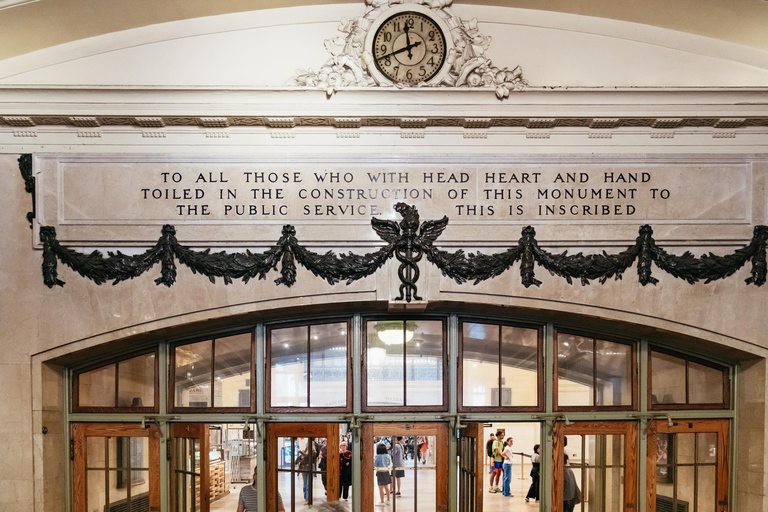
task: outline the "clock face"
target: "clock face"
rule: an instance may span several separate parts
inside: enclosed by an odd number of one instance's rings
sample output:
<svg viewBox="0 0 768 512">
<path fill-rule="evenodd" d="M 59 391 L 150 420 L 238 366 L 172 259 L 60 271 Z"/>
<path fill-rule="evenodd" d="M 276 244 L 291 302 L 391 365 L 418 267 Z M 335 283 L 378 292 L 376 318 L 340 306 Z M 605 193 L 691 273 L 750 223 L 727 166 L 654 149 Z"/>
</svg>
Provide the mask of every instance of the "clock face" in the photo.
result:
<svg viewBox="0 0 768 512">
<path fill-rule="evenodd" d="M 418 12 L 401 12 L 387 19 L 377 30 L 373 42 L 373 55 L 376 66 L 380 72 L 395 83 L 412 84 L 428 81 L 439 72 L 445 60 L 446 50 L 445 37 L 436 22 L 429 17 Z"/>
</svg>

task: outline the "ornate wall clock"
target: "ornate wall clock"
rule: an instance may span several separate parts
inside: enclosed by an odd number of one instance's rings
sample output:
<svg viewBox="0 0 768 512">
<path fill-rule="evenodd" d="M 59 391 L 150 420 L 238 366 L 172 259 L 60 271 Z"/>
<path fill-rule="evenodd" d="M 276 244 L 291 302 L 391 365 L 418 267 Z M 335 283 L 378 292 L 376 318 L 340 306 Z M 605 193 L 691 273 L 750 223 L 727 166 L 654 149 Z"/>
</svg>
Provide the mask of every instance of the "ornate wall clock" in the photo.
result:
<svg viewBox="0 0 768 512">
<path fill-rule="evenodd" d="M 382 14 L 373 24 L 368 34 L 366 46 L 372 54 L 374 66 L 369 70 L 380 83 L 411 85 L 422 83 L 437 83 L 444 74 L 447 51 L 453 46 L 448 28 L 443 20 L 429 9 L 413 4 L 394 6 Z"/>
</svg>

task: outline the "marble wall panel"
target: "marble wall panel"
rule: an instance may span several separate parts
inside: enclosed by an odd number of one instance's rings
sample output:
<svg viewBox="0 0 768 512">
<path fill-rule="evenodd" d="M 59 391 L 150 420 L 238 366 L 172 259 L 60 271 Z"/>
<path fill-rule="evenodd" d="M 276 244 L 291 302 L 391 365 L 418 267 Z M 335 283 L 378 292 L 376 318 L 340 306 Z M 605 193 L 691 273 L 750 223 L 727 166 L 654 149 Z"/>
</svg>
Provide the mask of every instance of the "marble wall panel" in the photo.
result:
<svg viewBox="0 0 768 512">
<path fill-rule="evenodd" d="M 61 383 L 54 369 L 40 370 L 41 382 L 33 413 L 30 356 L 47 350 L 56 355 L 90 342 L 94 345 L 144 332 L 170 332 L 178 325 L 275 308 L 339 302 L 374 301 L 385 303 L 398 294 L 397 262 L 391 262 L 374 276 L 350 285 L 329 285 L 301 268 L 294 288 L 273 285 L 278 273 L 271 273 L 266 280 L 225 286 L 220 280 L 214 284 L 180 266 L 177 284 L 171 288 L 155 285 L 159 267 L 141 277 L 115 286 L 96 286 L 60 265 L 60 277 L 68 283 L 62 288 L 46 289 L 41 278 L 41 252 L 33 249 L 30 230 L 24 215 L 31 207 L 31 198 L 24 190 L 14 155 L 0 155 L 0 178 L 9 184 L 0 213 L 0 232 L 6 241 L 0 248 L 0 282 L 5 293 L 0 294 L 0 325 L 5 326 L 0 337 L 0 388 L 7 391 L 8 401 L 2 410 L 8 421 L 0 427 L 0 433 L 13 433 L 17 442 L 0 445 L 0 509 L 27 510 L 32 502 L 45 503 L 45 510 L 54 510 L 64 494 L 55 484 L 32 489 L 33 480 L 48 482 L 60 477 L 66 433 L 61 431 Z M 659 285 L 639 286 L 634 267 L 621 280 L 587 286 L 571 285 L 537 267 L 541 287 L 523 288 L 517 266 L 493 280 L 478 285 L 453 283 L 427 262 L 422 262 L 419 291 L 429 302 L 458 301 L 567 312 L 642 324 L 715 340 L 727 346 L 752 347 L 756 352 L 768 347 L 764 334 L 768 329 L 766 289 L 743 284 L 750 271 L 746 267 L 722 282 L 690 285 L 654 269 Z M 739 434 L 742 445 L 739 470 L 749 488 L 740 488 L 743 510 L 760 510 L 763 498 L 752 490 L 752 484 L 765 478 L 765 364 L 747 368 L 741 389 L 743 418 Z M 662 228 L 665 236 L 683 236 L 690 231 Z M 608 238 L 623 229 L 608 224 L 602 228 Z M 570 227 L 574 240 L 587 232 L 581 225 Z M 33 467 L 32 457 L 39 452 L 44 468 Z M 711 251 L 721 254 L 733 251 L 732 247 L 714 247 Z M 481 248 L 485 252 L 503 250 L 503 246 Z M 455 231 L 453 237 L 469 236 L 467 231 Z M 44 436 L 37 427 L 48 426 L 50 433 Z"/>
<path fill-rule="evenodd" d="M 108 245 L 112 242 L 144 244 L 159 237 L 162 224 L 176 225 L 178 239 L 229 245 L 277 242 L 282 224 L 296 225 L 298 239 L 323 242 L 378 241 L 368 222 L 372 216 L 397 219 L 392 207 L 401 200 L 418 207 L 423 219 L 450 216 L 453 240 L 498 240 L 502 233 L 517 233 L 525 223 L 548 225 L 654 224 L 691 225 L 748 225 L 752 211 L 752 170 L 749 162 L 656 162 L 633 159 L 560 161 L 545 158 L 530 162 L 511 156 L 497 158 L 501 163 L 479 163 L 473 158 L 455 158 L 449 162 L 438 159 L 413 157 L 407 161 L 381 156 L 376 161 L 332 155 L 321 163 L 260 159 L 242 160 L 195 157 L 154 157 L 150 159 L 83 155 L 70 157 L 35 156 L 40 224 L 56 227 L 59 241 Z M 609 232 L 593 229 L 603 241 Z"/>
</svg>

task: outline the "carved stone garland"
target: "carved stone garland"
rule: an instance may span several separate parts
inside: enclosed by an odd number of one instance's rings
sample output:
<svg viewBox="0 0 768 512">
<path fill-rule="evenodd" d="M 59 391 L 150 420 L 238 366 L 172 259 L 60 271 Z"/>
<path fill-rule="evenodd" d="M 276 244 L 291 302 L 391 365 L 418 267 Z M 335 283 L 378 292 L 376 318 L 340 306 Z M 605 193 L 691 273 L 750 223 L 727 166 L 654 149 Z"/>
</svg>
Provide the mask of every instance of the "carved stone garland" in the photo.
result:
<svg viewBox="0 0 768 512">
<path fill-rule="evenodd" d="M 533 226 L 524 227 L 517 245 L 502 253 L 490 254 L 442 251 L 433 245 L 449 223 L 448 217 L 421 222 L 416 207 L 398 202 L 394 208 L 403 218 L 400 222 L 371 218 L 372 227 L 387 244 L 377 251 L 361 255 L 350 253 L 336 255 L 332 250 L 320 255 L 300 245 L 293 226 L 286 224 L 276 245 L 262 254 L 195 251 L 178 244 L 175 227 L 165 224 L 157 244 L 142 254 L 130 256 L 117 251 L 105 257 L 98 251 L 84 254 L 60 245 L 53 227 L 41 225 L 40 236 L 43 246 L 43 280 L 48 287 L 63 286 L 64 282 L 58 279 L 58 261 L 99 285 L 111 280 L 113 285 L 142 275 L 160 262 L 162 275 L 154 282 L 171 287 L 176 282 L 176 260 L 196 273 L 207 276 L 212 283 L 220 276 L 227 285 L 237 278 L 247 282 L 252 278 L 265 279 L 268 273 L 279 268 L 280 276 L 274 282 L 291 287 L 296 281 L 296 263 L 332 285 L 344 280 L 347 284 L 373 274 L 394 256 L 399 262 L 400 295 L 394 300 L 420 300 L 416 284 L 419 277 L 418 262 L 424 257 L 457 283 L 472 281 L 476 284 L 500 275 L 519 261 L 522 284 L 526 287 L 543 284 L 535 278 L 535 264 L 541 265 L 553 275 L 562 277 L 570 284 L 578 278 L 583 286 L 596 279 L 603 285 L 609 278 L 621 279 L 624 272 L 637 261 L 638 280 L 643 285 L 659 283 L 651 274 L 653 263 L 662 270 L 691 284 L 703 280 L 707 283 L 731 276 L 748 262 L 752 262 L 751 276 L 745 282 L 759 287 L 766 283 L 768 268 L 766 261 L 766 245 L 768 241 L 768 226 L 755 226 L 753 237 L 749 244 L 730 255 L 720 256 L 710 253 L 697 258 L 687 251 L 680 256 L 670 254 L 656 244 L 649 225 L 641 226 L 635 244 L 617 254 L 553 254 L 539 247 Z M 34 196 L 34 181 L 29 182 L 31 155 L 19 157 L 20 168 L 29 192 Z M 35 218 L 31 212 L 27 219 Z"/>
<path fill-rule="evenodd" d="M 496 67 L 485 54 L 491 43 L 491 37 L 480 34 L 477 19 L 463 20 L 449 8 L 453 0 L 407 0 L 405 3 L 425 5 L 431 10 L 434 16 L 443 19 L 451 29 L 453 47 L 448 49 L 445 65 L 451 69 L 439 83 L 421 83 L 416 86 L 484 88 L 494 91 L 499 100 L 508 97 L 511 91 L 522 91 L 528 84 L 519 65 L 511 69 Z M 366 0 L 366 12 L 353 20 L 342 19 L 337 30 L 343 34 L 324 40 L 324 45 L 331 57 L 316 72 L 311 69 L 297 71 L 297 75 L 290 79 L 289 85 L 324 89 L 329 97 L 338 89 L 346 87 L 360 87 L 383 86 L 388 84 L 379 83 L 369 69 L 374 66 L 373 57 L 365 44 L 366 35 L 376 19 L 394 5 L 404 4 L 403 0 Z"/>
</svg>

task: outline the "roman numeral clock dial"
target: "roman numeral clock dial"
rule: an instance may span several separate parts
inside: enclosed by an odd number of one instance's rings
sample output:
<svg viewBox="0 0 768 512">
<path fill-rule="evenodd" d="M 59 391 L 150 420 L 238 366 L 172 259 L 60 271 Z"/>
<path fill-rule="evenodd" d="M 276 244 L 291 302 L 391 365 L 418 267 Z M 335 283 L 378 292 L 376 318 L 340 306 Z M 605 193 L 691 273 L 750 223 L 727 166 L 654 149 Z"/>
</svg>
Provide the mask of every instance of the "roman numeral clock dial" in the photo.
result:
<svg viewBox="0 0 768 512">
<path fill-rule="evenodd" d="M 438 73 L 444 64 L 446 53 L 446 42 L 442 31 L 435 21 L 420 12 L 402 12 L 387 19 L 376 31 L 373 42 L 373 56 L 377 69 L 392 82 L 404 84 L 415 84 L 428 81 Z"/>
</svg>

